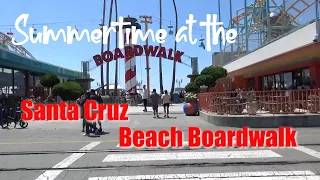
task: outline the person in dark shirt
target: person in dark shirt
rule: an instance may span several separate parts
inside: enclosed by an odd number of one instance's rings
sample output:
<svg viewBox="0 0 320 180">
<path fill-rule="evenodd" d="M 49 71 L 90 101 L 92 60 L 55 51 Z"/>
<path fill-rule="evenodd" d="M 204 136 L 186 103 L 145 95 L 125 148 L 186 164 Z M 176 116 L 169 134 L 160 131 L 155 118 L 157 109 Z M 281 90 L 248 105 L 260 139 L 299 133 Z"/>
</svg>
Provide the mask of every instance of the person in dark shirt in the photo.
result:
<svg viewBox="0 0 320 180">
<path fill-rule="evenodd" d="M 90 98 L 91 100 L 95 100 L 96 102 L 100 104 L 104 102 L 103 101 L 101 96 L 96 94 L 96 91 L 93 89 L 91 89 L 90 94 Z M 98 132 L 102 132 L 102 125 L 100 120 L 97 121 L 99 125 L 99 129 L 97 129 L 96 135 Z"/>
<path fill-rule="evenodd" d="M 86 136 L 90 136 L 89 135 L 91 131 L 92 128 L 95 132 L 96 131 L 96 127 L 94 127 L 92 123 L 87 121 L 84 117 L 83 112 L 84 114 L 84 105 L 88 99 L 89 101 L 90 99 L 90 94 L 91 93 L 87 92 L 86 91 L 85 96 L 80 103 L 80 105 L 82 108 L 83 125 L 84 127 L 85 125 L 85 134 L 82 135 Z"/>
<path fill-rule="evenodd" d="M 152 104 L 154 114 L 154 118 L 157 118 L 155 117 L 159 118 L 158 108 L 160 99 L 161 98 L 159 94 L 157 94 L 156 89 L 153 89 L 152 94 L 151 93 L 150 97 Z"/>
</svg>

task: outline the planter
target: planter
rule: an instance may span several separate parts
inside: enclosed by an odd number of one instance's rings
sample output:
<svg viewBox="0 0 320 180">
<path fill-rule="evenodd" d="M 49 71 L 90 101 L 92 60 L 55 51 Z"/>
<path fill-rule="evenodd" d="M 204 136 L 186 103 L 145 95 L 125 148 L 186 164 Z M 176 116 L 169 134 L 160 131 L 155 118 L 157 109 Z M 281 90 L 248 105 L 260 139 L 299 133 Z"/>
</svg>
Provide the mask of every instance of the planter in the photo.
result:
<svg viewBox="0 0 320 180">
<path fill-rule="evenodd" d="M 248 102 L 247 105 L 247 111 L 249 115 L 256 115 L 257 110 L 257 106 L 256 102 Z"/>
<path fill-rule="evenodd" d="M 194 116 L 198 114 L 198 109 L 199 111 L 198 106 L 198 104 L 196 103 L 184 103 L 183 109 L 184 113 L 188 116 Z"/>
</svg>

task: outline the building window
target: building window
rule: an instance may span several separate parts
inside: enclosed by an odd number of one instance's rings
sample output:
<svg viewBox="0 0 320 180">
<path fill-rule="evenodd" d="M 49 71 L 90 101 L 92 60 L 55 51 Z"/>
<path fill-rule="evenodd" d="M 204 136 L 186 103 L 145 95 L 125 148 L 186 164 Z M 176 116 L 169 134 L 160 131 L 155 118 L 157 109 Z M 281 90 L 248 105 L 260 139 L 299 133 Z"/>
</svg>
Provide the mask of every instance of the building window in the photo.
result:
<svg viewBox="0 0 320 180">
<path fill-rule="evenodd" d="M 29 73 L 29 88 L 33 88 L 34 86 L 33 77 L 33 73 Z"/>
<path fill-rule="evenodd" d="M 263 77 L 263 90 L 268 90 L 268 77 L 264 76 L 266 77 Z"/>
<path fill-rule="evenodd" d="M 311 88 L 311 82 L 310 69 L 303 69 L 302 71 L 302 75 L 301 79 L 303 88 L 307 89 Z"/>
<path fill-rule="evenodd" d="M 12 69 L 2 68 L 0 68 L 0 92 L 1 90 L 0 94 L 6 94 L 4 95 L 13 94 L 13 82 Z"/>
<path fill-rule="evenodd" d="M 280 74 L 276 74 L 275 77 L 275 89 L 280 90 L 282 89 L 282 85 L 281 81 Z"/>
<path fill-rule="evenodd" d="M 254 89 L 254 78 L 250 78 L 248 81 L 249 90 L 250 89 Z"/>
<path fill-rule="evenodd" d="M 14 94 L 17 96 L 25 96 L 25 73 L 23 71 L 15 70 L 14 71 Z"/>
<path fill-rule="evenodd" d="M 275 88 L 275 84 L 274 75 L 270 75 L 272 76 L 268 76 L 268 90 L 274 89 Z"/>
<path fill-rule="evenodd" d="M 284 89 L 292 89 L 293 87 L 293 77 L 292 72 L 286 72 L 288 73 L 283 73 L 283 85 Z"/>
<path fill-rule="evenodd" d="M 40 80 L 40 76 L 34 75 L 35 79 L 35 86 L 40 86 L 41 85 Z"/>
</svg>

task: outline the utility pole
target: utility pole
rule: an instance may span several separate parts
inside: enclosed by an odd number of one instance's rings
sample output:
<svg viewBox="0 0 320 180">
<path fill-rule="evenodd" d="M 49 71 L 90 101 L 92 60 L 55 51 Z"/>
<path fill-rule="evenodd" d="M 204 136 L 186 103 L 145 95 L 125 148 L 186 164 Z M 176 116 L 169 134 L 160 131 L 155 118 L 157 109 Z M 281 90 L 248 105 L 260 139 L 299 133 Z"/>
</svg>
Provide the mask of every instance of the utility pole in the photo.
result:
<svg viewBox="0 0 320 180">
<path fill-rule="evenodd" d="M 101 25 L 101 31 L 103 31 L 103 27 L 105 24 L 105 18 L 106 4 L 106 0 L 103 0 L 103 13 L 102 17 L 103 17 Z M 104 84 L 103 69 L 103 64 L 102 62 L 100 69 L 101 67 L 101 87 L 102 95 L 105 95 Z M 101 49 L 101 55 L 102 55 L 104 51 L 103 36 L 103 32 L 102 34 Z"/>
<path fill-rule="evenodd" d="M 145 34 L 148 30 L 148 25 L 151 24 L 152 24 L 152 16 L 150 16 L 142 15 L 141 17 L 140 15 L 141 23 L 144 23 L 145 25 Z M 147 84 L 148 96 L 150 96 L 150 77 L 149 73 L 150 69 L 149 64 L 149 56 L 146 56 L 146 64 L 147 80 Z M 146 40 L 146 45 L 148 48 L 148 37 Z"/>
<path fill-rule="evenodd" d="M 106 95 L 110 95 L 109 94 L 110 78 L 109 77 L 110 72 L 108 71 L 110 70 L 109 66 L 109 62 L 107 62 L 106 65 Z M 113 0 L 111 0 L 110 3 L 109 17 L 108 26 L 110 29 L 111 25 L 112 16 L 113 4 Z M 111 50 L 110 49 L 110 42 L 111 38 L 109 33 L 107 48 L 107 51 Z"/>
</svg>

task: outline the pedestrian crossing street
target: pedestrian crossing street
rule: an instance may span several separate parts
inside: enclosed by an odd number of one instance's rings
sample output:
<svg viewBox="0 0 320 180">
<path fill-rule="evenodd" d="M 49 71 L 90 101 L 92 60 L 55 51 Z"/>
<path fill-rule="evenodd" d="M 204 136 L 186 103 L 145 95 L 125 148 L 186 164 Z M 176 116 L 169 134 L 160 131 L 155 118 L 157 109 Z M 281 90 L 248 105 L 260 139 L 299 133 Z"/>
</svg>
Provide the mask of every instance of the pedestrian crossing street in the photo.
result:
<svg viewBox="0 0 320 180">
<path fill-rule="evenodd" d="M 74 168 L 79 166 L 85 164 L 89 167 L 106 166 L 134 168 L 139 167 L 143 167 L 147 168 L 150 166 L 173 165 L 178 164 L 184 166 L 195 163 L 212 163 L 212 165 L 232 163 L 245 163 L 254 165 L 254 163 L 275 163 L 279 162 L 280 167 L 282 162 L 295 161 L 308 161 L 320 159 L 320 148 L 310 148 L 302 146 L 290 149 L 244 149 L 236 148 L 214 149 L 191 149 L 173 150 L 143 151 L 141 150 L 125 152 L 113 152 L 87 153 L 84 151 L 93 151 L 103 144 L 102 142 L 93 142 L 80 149 L 81 153 L 75 153 L 70 155 L 54 166 L 49 170 L 40 175 L 36 180 L 58 180 L 65 168 Z M 197 179 L 216 180 L 214 179 L 235 180 L 251 180 L 258 178 L 264 180 L 292 179 L 297 180 L 303 179 L 314 180 L 320 180 L 320 176 L 317 171 L 308 169 L 305 166 L 298 170 L 268 171 L 258 170 L 260 171 L 252 171 L 239 172 L 238 170 L 234 172 L 212 172 L 200 173 L 196 170 L 193 172 L 188 171 L 188 174 L 179 173 L 175 173 L 175 167 L 172 167 L 172 174 L 127 174 L 124 176 L 117 176 L 99 173 L 99 176 L 88 176 L 87 180 L 122 180 L 141 179 L 145 180 L 150 179 L 188 179 L 192 180 Z M 123 150 L 118 145 L 115 145 L 115 149 Z"/>
</svg>

